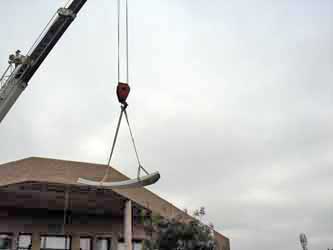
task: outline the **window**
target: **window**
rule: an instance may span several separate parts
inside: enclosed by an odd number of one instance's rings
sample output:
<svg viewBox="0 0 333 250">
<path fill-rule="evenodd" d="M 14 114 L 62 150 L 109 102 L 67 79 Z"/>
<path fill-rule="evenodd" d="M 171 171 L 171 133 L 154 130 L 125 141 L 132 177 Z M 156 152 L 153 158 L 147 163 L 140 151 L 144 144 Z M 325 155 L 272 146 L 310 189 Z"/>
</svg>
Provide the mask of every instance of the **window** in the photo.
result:
<svg viewBox="0 0 333 250">
<path fill-rule="evenodd" d="M 41 246 L 40 244 L 41 250 L 70 250 L 71 244 L 71 238 L 68 236 L 42 236 L 41 239 Z"/>
<path fill-rule="evenodd" d="M 89 237 L 81 237 L 80 240 L 80 250 L 92 250 L 92 239 Z"/>
<path fill-rule="evenodd" d="M 137 240 L 135 240 L 132 242 L 132 246 L 133 250 L 142 250 L 142 242 Z M 118 250 L 125 250 L 125 245 L 124 241 L 119 241 L 118 244 Z"/>
<path fill-rule="evenodd" d="M 96 250 L 110 250 L 111 248 L 111 242 L 109 238 L 97 238 L 96 246 Z"/>
<path fill-rule="evenodd" d="M 134 242 L 133 245 L 133 250 L 142 250 L 142 243 L 140 242 Z"/>
<path fill-rule="evenodd" d="M 0 234 L 0 250 L 11 250 L 12 248 L 12 244 L 13 240 L 12 239 L 12 235 L 10 234 Z"/>
<path fill-rule="evenodd" d="M 31 249 L 32 239 L 32 238 L 31 234 L 20 234 L 18 240 L 17 245 L 18 243 L 18 250 L 29 250 Z"/>
</svg>

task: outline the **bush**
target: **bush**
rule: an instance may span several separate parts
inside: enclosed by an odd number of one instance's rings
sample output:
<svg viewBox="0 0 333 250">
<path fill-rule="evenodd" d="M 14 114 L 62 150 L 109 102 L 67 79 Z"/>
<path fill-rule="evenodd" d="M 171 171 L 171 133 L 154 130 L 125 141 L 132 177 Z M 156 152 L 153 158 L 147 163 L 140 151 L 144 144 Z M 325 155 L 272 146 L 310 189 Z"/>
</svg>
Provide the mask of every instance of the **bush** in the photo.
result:
<svg viewBox="0 0 333 250">
<path fill-rule="evenodd" d="M 145 240 L 143 244 L 143 250 L 148 250 L 212 250 L 216 248 L 216 243 L 213 234 L 213 225 L 208 226 L 202 223 L 201 221 L 206 212 L 203 207 L 193 213 L 193 217 L 185 222 L 178 217 L 171 219 L 167 219 L 160 216 L 144 216 L 144 226 L 146 232 L 150 237 Z"/>
</svg>

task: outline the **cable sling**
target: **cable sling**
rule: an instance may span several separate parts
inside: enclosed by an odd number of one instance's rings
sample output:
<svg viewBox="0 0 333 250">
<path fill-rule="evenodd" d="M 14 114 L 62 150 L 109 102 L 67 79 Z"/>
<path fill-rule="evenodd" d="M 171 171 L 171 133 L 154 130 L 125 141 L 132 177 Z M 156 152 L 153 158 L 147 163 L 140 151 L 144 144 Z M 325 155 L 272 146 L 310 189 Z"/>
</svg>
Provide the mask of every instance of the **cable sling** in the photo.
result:
<svg viewBox="0 0 333 250">
<path fill-rule="evenodd" d="M 121 106 L 121 110 L 115 134 L 113 141 L 111 150 L 108 161 L 107 166 L 107 170 L 106 168 L 105 174 L 101 182 L 102 184 L 107 178 L 109 173 L 110 165 L 114 150 L 118 136 L 120 126 L 122 118 L 124 111 L 124 106 Z"/>
<path fill-rule="evenodd" d="M 126 107 L 122 105 L 121 108 L 120 116 L 119 117 L 117 126 L 115 134 L 113 141 L 112 146 L 107 165 L 107 168 L 104 176 L 102 180 L 101 179 L 101 183 L 105 182 L 108 176 L 109 172 L 109 170 L 111 167 L 110 163 L 113 155 L 116 143 L 118 136 L 121 123 L 123 115 L 124 114 L 131 138 L 132 143 L 135 153 L 138 164 L 137 178 L 139 179 L 141 175 L 140 174 L 142 169 L 148 176 L 149 174 L 149 173 L 142 165 L 139 156 L 134 137 L 132 131 L 129 121 L 128 115 L 126 109 Z"/>
<path fill-rule="evenodd" d="M 141 168 L 146 174 L 150 174 L 149 173 L 142 165 L 140 161 L 137 148 L 135 142 L 131 127 L 129 122 L 128 115 L 126 109 L 124 110 L 125 116 L 129 130 L 133 146 L 133 147 L 135 151 L 136 156 L 139 167 L 138 166 L 137 178 L 140 178 L 140 174 Z"/>
</svg>

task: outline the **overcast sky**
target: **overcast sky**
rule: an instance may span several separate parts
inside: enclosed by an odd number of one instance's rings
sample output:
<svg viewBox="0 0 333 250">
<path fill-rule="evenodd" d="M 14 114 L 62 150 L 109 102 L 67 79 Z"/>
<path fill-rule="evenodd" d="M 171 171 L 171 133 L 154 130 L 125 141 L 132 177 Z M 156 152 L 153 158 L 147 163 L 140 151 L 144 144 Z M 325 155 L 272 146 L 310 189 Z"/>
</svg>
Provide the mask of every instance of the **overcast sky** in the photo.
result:
<svg viewBox="0 0 333 250">
<path fill-rule="evenodd" d="M 309 240 L 309 249 L 324 250 L 333 247 L 333 49 L 333 0 L 235 0 L 231 1 L 211 0 L 129 0 L 130 16 L 130 84 L 132 88 L 128 111 L 142 160 L 146 169 L 161 171 L 162 179 L 150 189 L 181 208 L 194 209 L 205 205 L 208 214 L 207 220 L 213 222 L 217 230 L 231 239 L 231 250 L 271 249 L 275 250 L 300 249 L 299 234 L 305 232 Z M 116 37 L 116 0 L 89 0 L 77 18 L 31 80 L 30 84 L 0 126 L 0 163 L 32 156 L 46 157 L 87 162 L 106 163 L 119 111 L 115 90 L 117 78 Z M 19 48 L 24 52 L 28 50 L 57 8 L 64 4 L 65 0 L 0 0 L 0 64 L 5 70 L 8 54 Z M 122 126 L 112 165 L 129 176 L 135 176 L 137 165 L 126 126 Z"/>
</svg>

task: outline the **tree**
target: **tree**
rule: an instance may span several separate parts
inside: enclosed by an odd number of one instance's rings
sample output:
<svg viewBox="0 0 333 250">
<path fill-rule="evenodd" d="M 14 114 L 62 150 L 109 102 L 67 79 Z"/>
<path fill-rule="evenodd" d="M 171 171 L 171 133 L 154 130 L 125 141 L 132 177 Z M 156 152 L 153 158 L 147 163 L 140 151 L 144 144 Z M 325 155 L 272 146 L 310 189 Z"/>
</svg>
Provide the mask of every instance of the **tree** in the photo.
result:
<svg viewBox="0 0 333 250">
<path fill-rule="evenodd" d="M 150 237 L 143 242 L 143 250 L 212 250 L 216 248 L 216 244 L 213 233 L 213 225 L 208 226 L 200 222 L 205 214 L 205 210 L 203 207 L 193 213 L 193 217 L 188 216 L 189 219 L 185 221 L 178 217 L 170 219 L 164 218 L 160 216 L 154 216 L 146 217 L 144 223 L 145 231 Z"/>
</svg>

